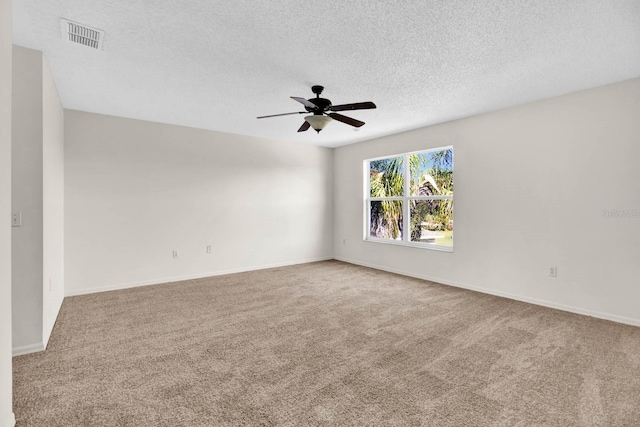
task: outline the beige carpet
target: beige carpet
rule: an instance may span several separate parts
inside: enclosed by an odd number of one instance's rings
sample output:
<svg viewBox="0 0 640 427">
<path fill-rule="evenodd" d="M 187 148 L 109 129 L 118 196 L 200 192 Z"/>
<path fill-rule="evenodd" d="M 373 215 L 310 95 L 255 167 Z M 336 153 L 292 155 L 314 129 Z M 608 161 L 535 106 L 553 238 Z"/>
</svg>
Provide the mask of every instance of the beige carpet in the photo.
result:
<svg viewBox="0 0 640 427">
<path fill-rule="evenodd" d="M 14 358 L 15 410 L 19 426 L 304 426 L 308 425 L 363 426 L 640 426 L 640 329 L 454 288 L 335 261 L 331 261 L 66 298 L 46 352 Z"/>
</svg>

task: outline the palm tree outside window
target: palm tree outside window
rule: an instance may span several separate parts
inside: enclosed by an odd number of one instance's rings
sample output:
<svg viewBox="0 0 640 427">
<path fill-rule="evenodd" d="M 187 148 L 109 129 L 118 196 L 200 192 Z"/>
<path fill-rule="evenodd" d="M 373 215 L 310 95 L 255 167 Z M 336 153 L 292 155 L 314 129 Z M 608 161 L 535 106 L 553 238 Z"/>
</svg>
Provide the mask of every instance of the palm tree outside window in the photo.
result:
<svg viewBox="0 0 640 427">
<path fill-rule="evenodd" d="M 369 160 L 365 161 L 367 188 L 366 206 L 367 232 L 364 240 L 435 248 L 445 250 L 452 250 L 453 246 L 453 146 L 434 149 Z"/>
</svg>

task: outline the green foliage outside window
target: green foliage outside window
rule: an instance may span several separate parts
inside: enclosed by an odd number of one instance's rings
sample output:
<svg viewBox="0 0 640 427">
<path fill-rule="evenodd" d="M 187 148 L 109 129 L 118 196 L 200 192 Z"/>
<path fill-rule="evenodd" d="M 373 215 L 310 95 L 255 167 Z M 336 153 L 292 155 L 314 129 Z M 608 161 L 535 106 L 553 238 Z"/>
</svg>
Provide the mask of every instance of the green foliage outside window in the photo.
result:
<svg viewBox="0 0 640 427">
<path fill-rule="evenodd" d="M 369 161 L 369 193 L 371 200 L 369 204 L 369 236 L 377 238 L 399 240 L 404 240 L 404 217 L 407 213 L 404 208 L 404 203 L 408 203 L 409 225 L 409 240 L 415 242 L 436 243 L 451 246 L 453 230 L 453 148 L 423 152 Z M 405 171 L 405 162 L 409 163 L 409 170 Z"/>
</svg>

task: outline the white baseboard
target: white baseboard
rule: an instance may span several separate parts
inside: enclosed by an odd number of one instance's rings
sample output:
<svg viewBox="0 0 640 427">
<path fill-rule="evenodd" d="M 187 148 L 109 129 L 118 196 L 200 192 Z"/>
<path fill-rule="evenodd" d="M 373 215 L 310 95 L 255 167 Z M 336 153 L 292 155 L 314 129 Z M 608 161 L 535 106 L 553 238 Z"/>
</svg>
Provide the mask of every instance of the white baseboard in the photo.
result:
<svg viewBox="0 0 640 427">
<path fill-rule="evenodd" d="M 307 263 L 325 261 L 335 259 L 332 257 L 318 258 L 303 260 L 245 268 L 222 270 L 191 275 L 179 276 L 162 278 L 158 278 L 146 281 L 117 284 L 101 287 L 70 291 L 65 293 L 65 297 L 75 296 L 103 292 L 126 289 L 130 288 L 160 284 L 188 280 L 231 274 L 288 266 Z"/>
<path fill-rule="evenodd" d="M 14 427 L 15 425 L 15 417 L 14 413 L 8 413 L 10 414 L 5 414 L 1 420 L 0 421 L 0 427 Z"/>
<path fill-rule="evenodd" d="M 400 270 L 367 263 L 340 257 L 337 257 L 336 260 L 402 275 L 430 281 L 446 285 L 470 290 L 474 291 L 537 305 L 601 319 L 634 326 L 640 326 L 640 319 L 636 319 L 623 316 L 595 311 L 539 299 L 503 292 L 442 279 L 437 277 L 432 277 L 408 272 Z"/>
<path fill-rule="evenodd" d="M 46 347 L 44 343 L 40 341 L 40 343 L 25 345 L 27 346 L 14 347 L 12 350 L 12 357 L 18 356 L 44 351 Z"/>
</svg>

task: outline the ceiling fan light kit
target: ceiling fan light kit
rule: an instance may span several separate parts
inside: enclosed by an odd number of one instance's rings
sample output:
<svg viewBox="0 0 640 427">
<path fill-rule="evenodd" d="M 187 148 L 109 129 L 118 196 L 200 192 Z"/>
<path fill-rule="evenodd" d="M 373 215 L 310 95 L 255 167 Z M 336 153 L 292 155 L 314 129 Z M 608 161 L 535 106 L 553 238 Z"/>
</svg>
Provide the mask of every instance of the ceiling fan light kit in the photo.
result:
<svg viewBox="0 0 640 427">
<path fill-rule="evenodd" d="M 327 116 L 321 115 L 310 115 L 305 117 L 305 121 L 309 123 L 312 128 L 318 133 L 329 123 L 333 120 L 332 118 Z"/>
<path fill-rule="evenodd" d="M 316 98 L 307 99 L 299 97 L 290 97 L 304 106 L 306 111 L 279 114 L 257 117 L 258 119 L 265 118 L 288 115 L 310 113 L 314 114 L 305 117 L 305 121 L 298 130 L 298 132 L 303 132 L 307 130 L 311 127 L 318 133 L 332 120 L 336 120 L 355 127 L 361 127 L 366 123 L 341 114 L 335 113 L 335 111 L 339 111 L 369 109 L 374 109 L 377 107 L 372 101 L 337 105 L 332 105 L 331 100 L 319 97 L 325 87 L 315 84 L 312 88 L 312 92 L 316 94 Z"/>
</svg>

